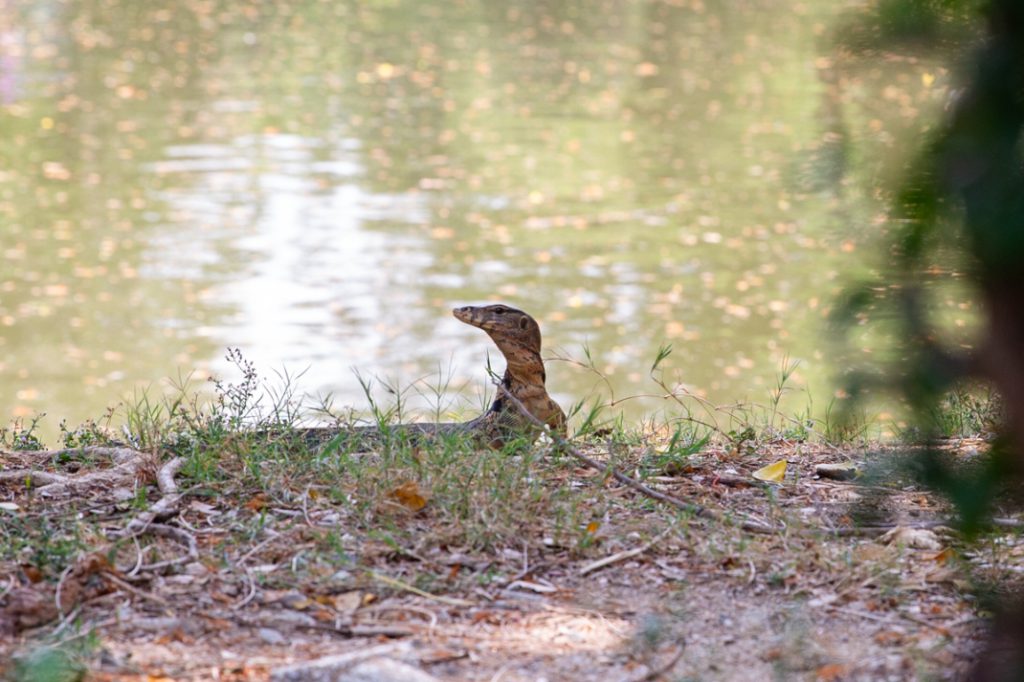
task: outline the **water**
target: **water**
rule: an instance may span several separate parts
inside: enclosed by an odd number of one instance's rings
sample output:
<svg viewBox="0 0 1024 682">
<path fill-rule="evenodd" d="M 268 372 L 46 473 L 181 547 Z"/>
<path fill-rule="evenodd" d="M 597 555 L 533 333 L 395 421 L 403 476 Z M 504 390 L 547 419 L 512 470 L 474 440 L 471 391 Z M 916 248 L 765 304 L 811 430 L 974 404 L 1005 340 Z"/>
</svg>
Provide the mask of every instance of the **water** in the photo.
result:
<svg viewBox="0 0 1024 682">
<path fill-rule="evenodd" d="M 949 92 L 949 75 L 926 58 L 867 59 L 842 54 L 830 46 L 829 28 L 856 4 L 809 0 L 789 7 L 770 0 L 610 0 L 598 2 L 262 2 L 85 0 L 0 2 L 0 414 L 24 420 L 45 411 L 44 434 L 94 416 L 145 388 L 164 390 L 167 378 L 237 375 L 223 360 L 225 346 L 237 347 L 267 376 L 288 372 L 302 393 L 334 395 L 336 405 L 367 405 L 354 372 L 413 388 L 412 405 L 470 412 L 484 401 L 489 340 L 448 313 L 455 305 L 499 299 L 531 312 L 543 325 L 551 391 L 565 406 L 586 396 L 622 397 L 658 391 L 646 375 L 660 345 L 673 344 L 666 376 L 715 402 L 765 401 L 785 358 L 797 363 L 795 405 L 822 409 L 836 393 L 835 373 L 846 360 L 826 342 L 822 320 L 838 288 L 871 265 L 864 257 L 881 232 L 881 188 Z M 558 356 L 583 359 L 586 347 L 606 379 Z M 657 401 L 623 403 L 632 417 L 658 407 Z M 947 303 L 956 324 L 970 311 Z"/>
</svg>

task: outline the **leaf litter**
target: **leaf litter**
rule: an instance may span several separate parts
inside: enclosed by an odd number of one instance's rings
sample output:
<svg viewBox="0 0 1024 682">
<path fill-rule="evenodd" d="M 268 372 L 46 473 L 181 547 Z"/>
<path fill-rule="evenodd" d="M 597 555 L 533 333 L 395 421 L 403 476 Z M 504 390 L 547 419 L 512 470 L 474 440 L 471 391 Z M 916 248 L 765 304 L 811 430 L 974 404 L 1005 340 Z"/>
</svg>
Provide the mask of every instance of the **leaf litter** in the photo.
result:
<svg viewBox="0 0 1024 682">
<path fill-rule="evenodd" d="M 218 482 L 190 480 L 177 457 L 154 467 L 153 455 L 98 450 L 92 464 L 65 474 L 51 453 L 2 452 L 5 541 L 12 548 L 12 525 L 57 519 L 56 535 L 73 534 L 75 542 L 59 551 L 36 537 L 4 552 L 0 573 L 0 660 L 11 660 L 42 643 L 92 642 L 76 653 L 90 679 L 267 679 L 287 666 L 398 642 L 390 657 L 437 679 L 470 680 L 597 679 L 763 679 L 780 674 L 792 679 L 954 678 L 965 671 L 984 636 L 984 616 L 972 591 L 979 573 L 1009 572 L 1021 546 L 1008 531 L 990 551 L 963 551 L 955 535 L 944 531 L 946 506 L 903 479 L 870 486 L 815 477 L 816 465 L 867 459 L 867 450 L 782 441 L 758 443 L 739 459 L 726 442 L 687 456 L 686 466 L 649 465 L 657 443 L 643 442 L 618 450 L 596 442 L 574 446 L 586 456 L 632 474 L 660 492 L 717 511 L 709 518 L 665 506 L 606 474 L 572 464 L 544 445 L 526 474 L 537 484 L 530 496 L 553 496 L 572 490 L 575 515 L 555 522 L 526 513 L 483 523 L 512 523 L 515 529 L 482 541 L 448 525 L 441 481 L 396 470 L 393 485 L 361 507 L 344 479 L 323 490 L 298 479 L 258 492 L 226 472 Z M 466 458 L 504 457 L 503 467 L 515 467 L 532 454 L 465 453 Z M 769 488 L 735 484 L 767 469 L 777 481 Z M 755 519 L 771 532 L 745 531 L 739 519 Z M 137 491 L 128 503 L 111 494 L 121 485 Z M 26 471 L 47 473 L 34 488 Z"/>
</svg>

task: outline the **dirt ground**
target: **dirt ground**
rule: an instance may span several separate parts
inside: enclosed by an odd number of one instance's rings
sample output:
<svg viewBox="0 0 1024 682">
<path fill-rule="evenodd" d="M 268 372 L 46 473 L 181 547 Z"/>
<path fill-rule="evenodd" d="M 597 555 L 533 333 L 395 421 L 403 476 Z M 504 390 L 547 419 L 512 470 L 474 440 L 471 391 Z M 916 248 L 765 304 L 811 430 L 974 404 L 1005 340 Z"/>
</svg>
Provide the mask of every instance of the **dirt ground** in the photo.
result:
<svg viewBox="0 0 1024 682">
<path fill-rule="evenodd" d="M 544 484 L 602 491 L 604 516 L 585 530 L 593 537 L 587 548 L 569 546 L 524 522 L 521 539 L 483 550 L 429 542 L 400 547 L 383 535 L 346 530 L 351 518 L 329 498 L 308 496 L 289 506 L 243 497 L 196 496 L 157 474 L 148 509 L 169 501 L 159 516 L 125 505 L 125 490 L 107 480 L 71 482 L 122 466 L 131 476 L 160 464 L 115 454 L 106 469 L 57 472 L 52 454 L 0 452 L 0 490 L 9 546 L 17 532 L 10 523 L 32 524 L 72 508 L 84 540 L 57 577 L 39 566 L 39 551 L 23 547 L 0 565 L 0 658 L 12 679 L 26 679 L 42 644 L 57 645 L 73 665 L 67 680 L 265 680 L 280 667 L 349 652 L 372 652 L 443 680 L 884 680 L 955 679 L 966 670 L 985 637 L 985 616 L 975 595 L 980 580 L 1014 572 L 1024 551 L 1015 534 L 993 535 L 969 547 L 940 525 L 949 511 L 932 496 L 896 476 L 868 484 L 816 477 L 818 463 L 865 463 L 867 450 L 777 441 L 739 458 L 725 448 L 709 448 L 679 467 L 645 479 L 659 491 L 718 510 L 718 519 L 678 513 L 591 469 L 570 464 Z M 413 538 L 430 534 L 430 504 L 394 520 Z M 782 484 L 763 483 L 751 475 L 758 467 L 785 459 L 789 464 Z M 24 486 L 25 471 L 45 471 L 64 478 L 39 478 L 36 488 Z M 740 520 L 753 520 L 775 529 L 766 533 L 743 530 Z M 984 445 L 959 441 L 954 448 L 971 454 Z M 122 543 L 111 545 L 111 529 L 120 529 Z"/>
</svg>

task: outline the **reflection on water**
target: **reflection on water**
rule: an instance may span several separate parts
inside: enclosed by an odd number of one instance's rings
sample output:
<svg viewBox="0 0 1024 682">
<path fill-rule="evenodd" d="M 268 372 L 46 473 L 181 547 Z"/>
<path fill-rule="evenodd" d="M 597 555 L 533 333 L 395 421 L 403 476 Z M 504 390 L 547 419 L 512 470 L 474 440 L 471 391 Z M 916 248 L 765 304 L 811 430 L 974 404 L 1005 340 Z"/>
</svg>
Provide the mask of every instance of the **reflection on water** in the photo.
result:
<svg viewBox="0 0 1024 682">
<path fill-rule="evenodd" d="M 97 415 L 139 387 L 195 370 L 221 373 L 224 346 L 237 346 L 266 373 L 285 367 L 308 393 L 335 393 L 337 404 L 366 404 L 352 368 L 407 384 L 425 375 L 451 377 L 449 402 L 479 405 L 487 339 L 448 315 L 454 304 L 500 299 L 528 310 L 541 321 L 549 353 L 582 357 L 585 344 L 620 396 L 648 392 L 647 369 L 661 343 L 674 344 L 669 371 L 715 401 L 763 400 L 785 355 L 801 362 L 796 380 L 822 408 L 833 393 L 830 374 L 840 362 L 823 343 L 820 323 L 833 295 L 884 224 L 875 186 L 948 92 L 948 74 L 916 58 L 866 66 L 829 50 L 825 31 L 844 9 L 841 2 L 809 0 L 783 13 L 769 0 L 723 3 L 694 0 L 605 0 L 601 2 L 417 3 L 66 0 L 6 1 L 0 14 L 0 243 L 5 265 L 0 277 L 0 413 L 21 417 L 50 412 L 49 434 L 62 416 L 73 423 Z M 595 376 L 568 362 L 550 363 L 553 393 L 566 405 L 594 390 Z M 956 324 L 971 311 L 949 302 Z"/>
</svg>

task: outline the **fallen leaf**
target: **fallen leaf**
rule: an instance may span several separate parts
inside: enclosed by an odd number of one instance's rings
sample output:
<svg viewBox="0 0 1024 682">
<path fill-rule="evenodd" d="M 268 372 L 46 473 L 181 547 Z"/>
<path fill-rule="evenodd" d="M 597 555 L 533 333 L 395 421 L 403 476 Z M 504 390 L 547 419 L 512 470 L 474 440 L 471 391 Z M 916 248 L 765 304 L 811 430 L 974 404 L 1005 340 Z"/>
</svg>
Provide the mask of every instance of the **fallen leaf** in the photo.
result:
<svg viewBox="0 0 1024 682">
<path fill-rule="evenodd" d="M 779 460 L 779 461 L 761 468 L 754 472 L 752 476 L 756 479 L 763 481 L 781 483 L 785 476 L 787 465 L 787 460 Z"/>
<path fill-rule="evenodd" d="M 356 590 L 335 595 L 331 598 L 334 609 L 343 614 L 350 614 L 356 611 L 363 603 L 363 595 L 361 591 Z"/>
<path fill-rule="evenodd" d="M 816 670 L 816 679 L 828 682 L 845 678 L 849 671 L 849 666 L 837 663 L 823 665 Z"/>
<path fill-rule="evenodd" d="M 399 486 L 388 493 L 389 498 L 399 503 L 407 509 L 413 512 L 417 512 L 423 509 L 427 503 L 427 499 L 421 491 L 415 481 L 410 481 Z"/>
<path fill-rule="evenodd" d="M 31 583 L 40 583 L 45 577 L 44 573 L 36 566 L 27 564 L 24 564 L 20 566 L 22 570 Z"/>
<path fill-rule="evenodd" d="M 905 637 L 903 633 L 893 630 L 885 630 L 875 634 L 874 639 L 877 644 L 884 646 L 897 646 L 901 645 Z"/>
<path fill-rule="evenodd" d="M 247 501 L 244 506 L 250 511 L 257 512 L 264 510 L 267 505 L 267 496 L 261 493 L 254 496 Z"/>
</svg>

